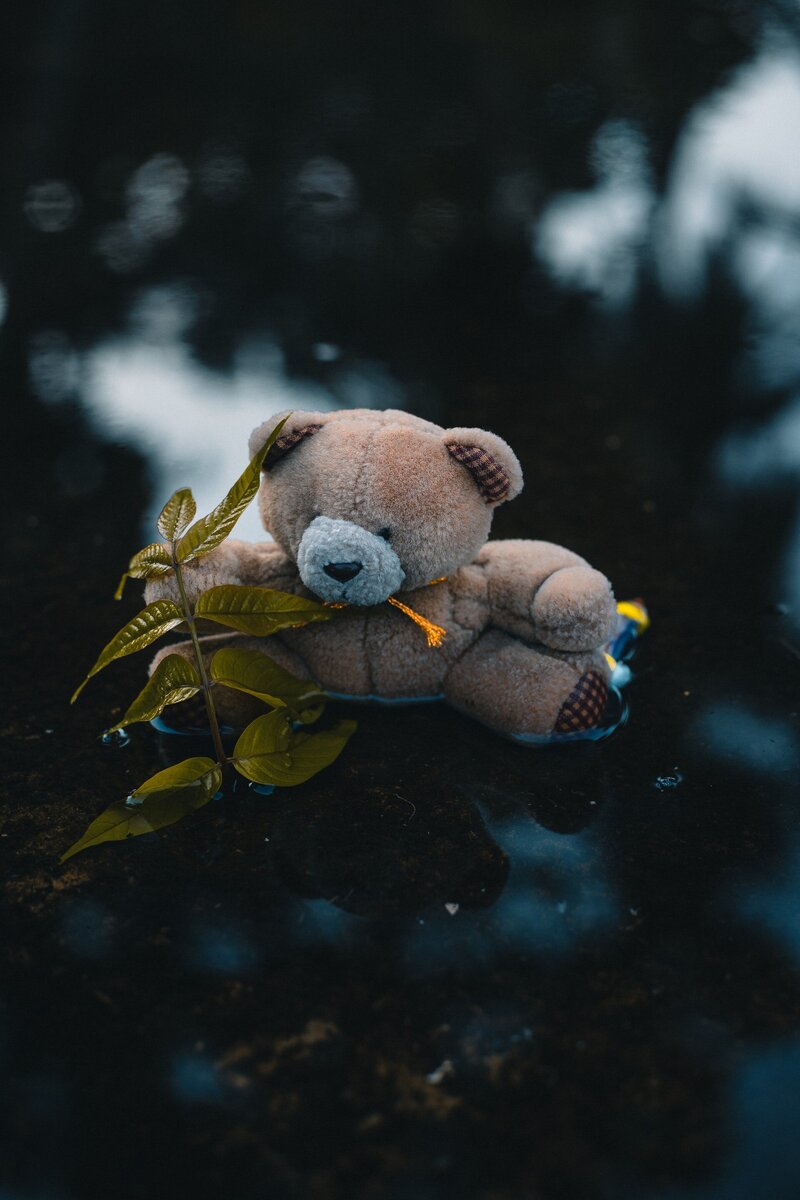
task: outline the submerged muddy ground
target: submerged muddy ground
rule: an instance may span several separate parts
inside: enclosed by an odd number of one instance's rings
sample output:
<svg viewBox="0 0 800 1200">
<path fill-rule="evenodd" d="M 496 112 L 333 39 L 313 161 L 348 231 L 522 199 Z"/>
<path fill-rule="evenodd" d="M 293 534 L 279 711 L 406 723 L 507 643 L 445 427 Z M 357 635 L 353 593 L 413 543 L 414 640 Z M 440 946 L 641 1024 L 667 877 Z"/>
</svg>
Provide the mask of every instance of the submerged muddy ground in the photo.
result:
<svg viewBox="0 0 800 1200">
<path fill-rule="evenodd" d="M 1 1194 L 15 1200 L 223 1196 L 296 1200 L 795 1200 L 800 1172 L 794 1113 L 800 1078 L 799 677 L 795 242 L 789 155 L 779 141 L 800 91 L 796 27 L 773 6 L 680 3 L 644 14 L 628 3 L 566 4 L 534 21 L 525 6 L 471 5 L 377 14 L 322 5 L 189 6 L 170 0 L 126 18 L 112 6 L 32 6 L 2 58 L 18 98 L 1 123 L 9 183 L 0 200 L 0 377 L 7 433 L 3 470 L 2 946 L 0 950 Z M 544 537 L 576 548 L 612 578 L 619 597 L 644 596 L 654 623 L 636 652 L 628 724 L 606 743 L 527 751 L 440 707 L 356 711 L 360 729 L 336 764 L 311 783 L 264 798 L 243 787 L 163 833 L 57 860 L 99 811 L 159 768 L 206 747 L 135 726 L 127 746 L 104 746 L 97 737 L 141 686 L 147 653 L 119 663 L 92 681 L 74 708 L 67 700 L 101 646 L 139 605 L 134 584 L 119 605 L 111 597 L 128 556 L 143 544 L 145 519 L 179 484 L 208 485 L 213 503 L 243 464 L 249 428 L 273 410 L 314 405 L 402 405 L 447 425 L 487 425 L 511 441 L 527 473 L 524 495 L 496 515 L 495 536 Z M 685 214 L 710 218 L 700 234 Z"/>
</svg>

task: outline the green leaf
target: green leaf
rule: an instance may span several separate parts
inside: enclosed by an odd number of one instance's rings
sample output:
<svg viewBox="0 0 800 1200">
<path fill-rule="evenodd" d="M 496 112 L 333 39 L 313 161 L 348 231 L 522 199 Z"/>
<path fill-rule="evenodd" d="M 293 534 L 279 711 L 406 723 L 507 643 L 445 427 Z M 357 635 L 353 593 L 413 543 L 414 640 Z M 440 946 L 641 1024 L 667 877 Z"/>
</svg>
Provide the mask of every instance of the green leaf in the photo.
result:
<svg viewBox="0 0 800 1200">
<path fill-rule="evenodd" d="M 350 720 L 340 721 L 333 730 L 316 733 L 294 732 L 285 709 L 278 709 L 255 719 L 243 732 L 235 746 L 232 761 L 237 771 L 253 782 L 284 787 L 297 785 L 306 781 L 333 762 L 339 755 L 356 728 L 356 723 Z"/>
<path fill-rule="evenodd" d="M 149 833 L 174 823 L 190 812 L 200 808 L 210 800 L 222 784 L 222 771 L 212 759 L 205 757 L 195 757 L 159 772 L 133 792 L 127 799 L 115 802 L 90 824 L 84 835 L 60 857 L 61 864 L 81 851 L 104 842 L 120 840 Z"/>
<path fill-rule="evenodd" d="M 182 563 L 190 561 L 208 552 L 222 542 L 232 530 L 241 514 L 257 493 L 259 487 L 261 467 L 266 456 L 279 434 L 290 414 L 279 422 L 264 445 L 257 453 L 223 500 L 207 515 L 199 519 L 181 538 L 177 547 L 177 558 Z"/>
<path fill-rule="evenodd" d="M 83 682 L 72 696 L 71 703 L 75 701 L 89 679 L 113 661 L 133 653 L 151 644 L 163 634 L 182 622 L 184 618 L 177 606 L 171 600 L 158 600 L 148 605 L 121 630 L 114 637 L 104 648 Z"/>
<path fill-rule="evenodd" d="M 171 766 L 155 774 L 133 791 L 133 798 L 147 797 L 175 789 L 196 788 L 209 789 L 209 799 L 221 786 L 221 771 L 216 763 L 208 757 L 193 757 Z M 214 774 L 212 779 L 205 776 Z"/>
<path fill-rule="evenodd" d="M 317 718 L 323 709 L 327 698 L 316 682 L 298 679 L 261 652 L 237 647 L 224 647 L 216 652 L 210 663 L 210 675 L 217 683 L 249 694 L 274 707 L 288 706 L 307 723 Z"/>
<path fill-rule="evenodd" d="M 128 568 L 128 575 L 135 578 L 150 578 L 164 575 L 172 569 L 172 561 L 168 548 L 161 543 L 152 543 L 141 550 L 131 559 Z"/>
<path fill-rule="evenodd" d="M 172 562 L 169 550 L 161 543 L 152 543 L 137 553 L 130 561 L 128 569 L 121 578 L 114 596 L 114 600 L 121 600 L 128 578 L 152 578 L 164 575 L 172 569 Z"/>
<path fill-rule="evenodd" d="M 174 493 L 164 506 L 157 520 L 157 528 L 164 538 L 171 541 L 180 536 L 193 519 L 196 513 L 196 503 L 189 488 L 181 488 Z"/>
<path fill-rule="evenodd" d="M 324 607 L 319 602 L 279 591 L 255 586 L 230 584 L 214 587 L 201 594 L 196 603 L 195 615 L 256 636 L 266 636 L 284 628 L 301 626 L 314 621 L 329 620 L 335 610 Z"/>
<path fill-rule="evenodd" d="M 178 703 L 197 693 L 202 686 L 195 666 L 180 654 L 170 654 L 161 660 L 144 688 L 130 706 L 121 721 L 106 732 L 111 733 L 133 723 L 151 720 L 160 714 L 167 705 Z"/>
</svg>

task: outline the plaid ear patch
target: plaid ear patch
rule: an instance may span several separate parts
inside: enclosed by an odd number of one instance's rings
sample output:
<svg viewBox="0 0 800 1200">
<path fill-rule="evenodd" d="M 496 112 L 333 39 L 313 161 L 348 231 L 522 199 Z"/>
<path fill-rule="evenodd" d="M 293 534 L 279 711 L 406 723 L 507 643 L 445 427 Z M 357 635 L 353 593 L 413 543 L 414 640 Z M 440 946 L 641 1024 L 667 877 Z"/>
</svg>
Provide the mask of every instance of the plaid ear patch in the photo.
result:
<svg viewBox="0 0 800 1200">
<path fill-rule="evenodd" d="M 554 732 L 561 733 L 581 732 L 595 727 L 601 719 L 605 710 L 609 692 L 607 682 L 599 672 L 589 671 L 582 676 L 560 710 L 554 728 Z"/>
<path fill-rule="evenodd" d="M 511 480 L 505 468 L 490 454 L 480 447 L 455 443 L 447 445 L 447 451 L 471 473 L 484 500 L 490 504 L 496 504 L 505 500 L 510 492 Z"/>
<path fill-rule="evenodd" d="M 261 470 L 265 470 L 273 466 L 306 437 L 310 436 L 319 431 L 323 426 L 319 423 L 310 423 L 282 434 L 278 437 L 268 453 Z"/>
</svg>

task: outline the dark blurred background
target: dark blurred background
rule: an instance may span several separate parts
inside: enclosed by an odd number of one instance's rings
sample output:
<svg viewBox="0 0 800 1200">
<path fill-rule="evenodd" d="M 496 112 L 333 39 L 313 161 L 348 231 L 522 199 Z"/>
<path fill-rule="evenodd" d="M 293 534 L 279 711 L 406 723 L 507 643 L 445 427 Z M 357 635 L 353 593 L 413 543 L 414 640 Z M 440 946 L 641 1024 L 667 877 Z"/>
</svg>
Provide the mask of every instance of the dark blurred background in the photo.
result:
<svg viewBox="0 0 800 1200">
<path fill-rule="evenodd" d="M 794 0 L 563 0 L 558 4 L 478 0 L 400 4 L 55 0 L 4 6 L 1 34 L 0 385 L 3 404 L 4 774 L 3 831 L 6 920 L 0 1030 L 7 1140 L 0 1166 L 2 1200 L 161 1195 L 421 1200 L 430 1198 L 795 1200 L 800 1183 L 795 1115 L 800 1076 L 800 738 L 800 9 Z M 138 606 L 134 591 L 117 607 L 109 600 L 127 557 L 152 535 L 152 517 L 176 485 L 192 484 L 202 507 L 215 503 L 244 464 L 248 431 L 278 408 L 401 406 L 444 424 L 487 425 L 511 441 L 526 469 L 526 492 L 496 518 L 497 535 L 542 537 L 572 546 L 652 608 L 653 626 L 635 660 L 629 725 L 605 744 L 538 753 L 517 749 L 445 711 L 365 712 L 347 754 L 321 779 L 283 796 L 234 795 L 166 834 L 93 851 L 59 868 L 56 857 L 113 797 L 184 751 L 145 726 L 123 747 L 101 747 L 95 736 L 140 684 L 144 664 L 130 659 L 96 681 L 73 710 L 66 699 L 101 645 Z M 255 513 L 246 514 L 241 536 L 259 536 Z"/>
</svg>

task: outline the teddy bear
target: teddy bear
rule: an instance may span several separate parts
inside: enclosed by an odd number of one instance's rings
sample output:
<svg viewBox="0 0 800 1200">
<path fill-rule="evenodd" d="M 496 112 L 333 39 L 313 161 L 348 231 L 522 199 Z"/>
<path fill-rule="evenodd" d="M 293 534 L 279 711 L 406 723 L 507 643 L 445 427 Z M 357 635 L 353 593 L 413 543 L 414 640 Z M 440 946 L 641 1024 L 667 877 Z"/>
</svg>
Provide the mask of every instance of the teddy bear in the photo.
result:
<svg viewBox="0 0 800 1200">
<path fill-rule="evenodd" d="M 258 500 L 263 526 L 274 539 L 252 544 L 230 539 L 184 570 L 190 600 L 219 583 L 257 585 L 312 597 L 337 607 L 331 620 L 282 631 L 266 640 L 238 634 L 203 637 L 207 657 L 226 643 L 259 649 L 297 677 L 315 679 L 332 698 L 402 702 L 439 699 L 497 731 L 524 742 L 587 734 L 601 724 L 609 693 L 610 668 L 603 647 L 614 633 L 618 613 L 609 581 L 580 556 L 557 545 L 538 540 L 488 540 L 494 510 L 520 493 L 524 479 L 518 457 L 499 435 L 476 428 L 445 428 L 404 411 L 356 409 L 332 412 L 292 412 L 264 462 Z M 241 728 L 255 713 L 246 694 L 219 686 L 215 691 L 218 714 L 227 725 Z M 172 573 L 147 582 L 146 601 L 178 596 Z M 254 430 L 248 447 L 254 456 L 285 414 L 280 412 Z M 150 669 L 167 653 L 192 653 L 190 644 L 164 646 Z"/>
</svg>

